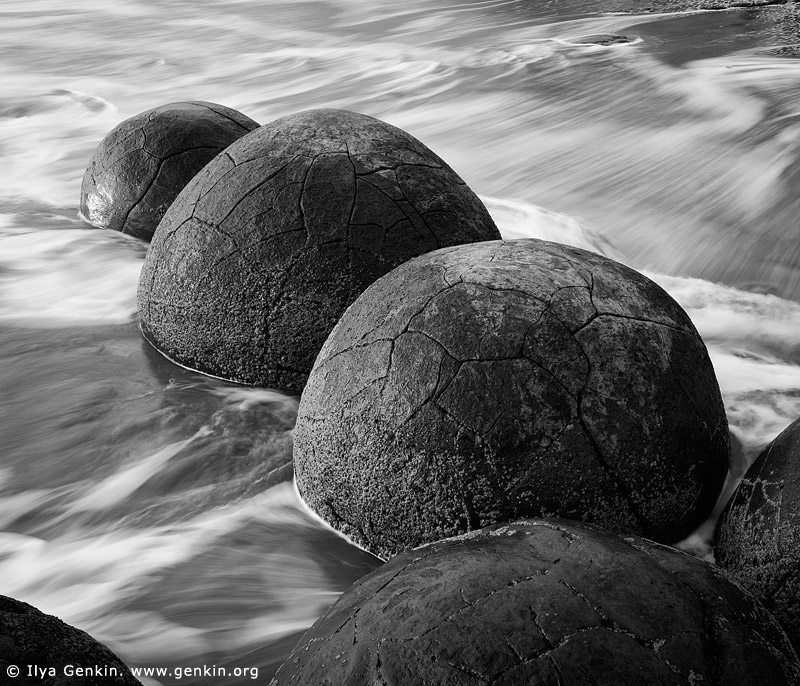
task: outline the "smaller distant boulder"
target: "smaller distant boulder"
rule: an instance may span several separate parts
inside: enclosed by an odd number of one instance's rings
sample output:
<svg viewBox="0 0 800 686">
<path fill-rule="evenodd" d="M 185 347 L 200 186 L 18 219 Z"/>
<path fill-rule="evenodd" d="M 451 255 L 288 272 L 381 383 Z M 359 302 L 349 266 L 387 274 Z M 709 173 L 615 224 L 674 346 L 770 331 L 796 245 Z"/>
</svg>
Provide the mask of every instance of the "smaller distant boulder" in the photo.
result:
<svg viewBox="0 0 800 686">
<path fill-rule="evenodd" d="M 631 39 L 624 35 L 612 34 L 591 34 L 572 39 L 570 43 L 581 45 L 594 45 L 606 47 L 614 45 L 632 43 Z"/>
<path fill-rule="evenodd" d="M 258 127 L 256 122 L 237 111 L 219 104 L 204 102 L 179 102 L 165 105 L 140 113 L 120 123 L 100 143 L 86 170 L 81 187 L 80 212 L 87 222 L 100 228 L 115 230 L 149 241 L 162 217 L 180 191 L 214 157 L 243 135 Z"/>
<path fill-rule="evenodd" d="M 125 664 L 107 648 L 85 632 L 70 626 L 53 616 L 43 613 L 31 605 L 6 596 L 0 596 L 0 683 L 21 686 L 142 686 Z"/>
<path fill-rule="evenodd" d="M 800 420 L 796 420 L 764 449 L 748 470 L 720 522 L 716 546 L 717 563 L 757 596 L 782 624 L 796 650 L 800 650 Z"/>
</svg>

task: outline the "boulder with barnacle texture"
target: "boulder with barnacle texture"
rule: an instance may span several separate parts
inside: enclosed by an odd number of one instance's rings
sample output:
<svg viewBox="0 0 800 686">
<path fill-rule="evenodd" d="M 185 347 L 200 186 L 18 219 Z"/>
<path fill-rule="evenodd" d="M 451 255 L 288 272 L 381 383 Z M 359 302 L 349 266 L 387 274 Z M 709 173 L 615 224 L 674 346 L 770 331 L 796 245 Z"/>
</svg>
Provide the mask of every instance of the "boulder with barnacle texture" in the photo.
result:
<svg viewBox="0 0 800 686">
<path fill-rule="evenodd" d="M 187 186 L 168 211 L 150 247 L 139 282 L 139 312 L 143 332 L 148 341 L 170 359 L 186 367 L 234 381 L 300 393 L 320 347 L 346 307 L 375 280 L 411 257 L 445 246 L 499 238 L 499 232 L 479 198 L 445 162 L 411 135 L 373 117 L 340 110 L 313 110 L 278 119 L 239 139 L 209 165 Z"/>
<path fill-rule="evenodd" d="M 521 516 L 558 516 L 598 523 L 614 530 L 676 543 L 708 517 L 727 474 L 729 452 L 727 422 L 716 377 L 705 346 L 687 315 L 665 291 L 642 275 L 614 261 L 583 250 L 532 239 L 449 247 L 411 260 L 376 282 L 348 309 L 321 350 L 301 400 L 295 433 L 294 457 L 297 486 L 306 503 L 326 521 L 375 554 L 388 557 L 403 549 Z"/>
<path fill-rule="evenodd" d="M 800 683 L 800 669 L 794 651 L 775 619 L 750 595 L 728 580 L 717 567 L 686 554 L 636 537 L 623 538 L 594 527 L 563 521 L 528 520 L 489 528 L 405 552 L 358 581 L 305 634 L 271 682 L 271 686 L 316 685 L 427 684 L 517 686 L 587 686 L 712 684 L 722 686 L 794 685 Z"/>
<path fill-rule="evenodd" d="M 756 595 L 784 626 L 796 650 L 800 650 L 800 419 L 787 428 L 764 449 L 747 471 L 719 524 L 715 551 L 717 562 L 742 584 Z"/>
</svg>

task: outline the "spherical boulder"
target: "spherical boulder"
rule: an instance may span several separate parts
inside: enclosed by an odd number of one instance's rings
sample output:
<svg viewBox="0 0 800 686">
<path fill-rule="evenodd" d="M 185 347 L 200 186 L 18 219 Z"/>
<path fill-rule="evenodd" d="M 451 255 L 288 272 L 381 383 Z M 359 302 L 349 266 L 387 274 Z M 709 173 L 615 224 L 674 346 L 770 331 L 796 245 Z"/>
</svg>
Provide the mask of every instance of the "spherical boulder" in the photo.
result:
<svg viewBox="0 0 800 686">
<path fill-rule="evenodd" d="M 180 191 L 206 164 L 241 136 L 258 127 L 256 122 L 235 110 L 218 104 L 206 102 L 179 102 L 165 105 L 143 112 L 120 123 L 101 141 L 84 175 L 81 189 L 80 210 L 84 219 L 94 226 L 115 230 L 149 241 L 159 222 Z"/>
<path fill-rule="evenodd" d="M 753 597 L 726 579 L 716 567 L 684 553 L 635 537 L 623 538 L 594 527 L 556 520 L 527 520 L 488 528 L 407 551 L 358 581 L 306 632 L 269 686 L 314 685 L 423 684 L 518 686 L 605 686 L 628 684 L 757 686 L 800 683 L 800 670 L 795 653 L 776 621 Z"/>
<path fill-rule="evenodd" d="M 83 686 L 142 686 L 125 664 L 107 648 L 85 632 L 70 626 L 53 616 L 43 613 L 31 605 L 6 596 L 0 597 L 0 682 L 22 686 L 69 686 L 79 684 Z"/>
<path fill-rule="evenodd" d="M 165 216 L 147 254 L 139 285 L 139 308 L 142 330 L 147 340 L 170 359 L 186 367 L 234 381 L 300 392 L 320 347 L 343 311 L 370 283 L 407 259 L 444 246 L 499 238 L 499 232 L 481 201 L 446 163 L 409 134 L 376 119 L 344 110 L 313 110 L 278 119 L 241 138 L 189 183 Z"/>
<path fill-rule="evenodd" d="M 796 650 L 800 650 L 800 420 L 796 420 L 763 450 L 748 470 L 722 517 L 718 528 L 715 554 L 718 564 L 758 597 L 783 625 Z"/>
<path fill-rule="evenodd" d="M 412 260 L 376 282 L 347 310 L 320 352 L 300 402 L 294 440 L 295 479 L 302 498 L 321 518 L 373 553 L 386 558 L 403 549 L 521 516 L 557 516 L 598 523 L 612 530 L 640 534 L 666 543 L 681 540 L 709 515 L 726 476 L 729 452 L 727 422 L 717 381 L 704 344 L 685 312 L 656 284 L 627 267 L 588 251 L 532 239 L 446 248 Z"/>
</svg>

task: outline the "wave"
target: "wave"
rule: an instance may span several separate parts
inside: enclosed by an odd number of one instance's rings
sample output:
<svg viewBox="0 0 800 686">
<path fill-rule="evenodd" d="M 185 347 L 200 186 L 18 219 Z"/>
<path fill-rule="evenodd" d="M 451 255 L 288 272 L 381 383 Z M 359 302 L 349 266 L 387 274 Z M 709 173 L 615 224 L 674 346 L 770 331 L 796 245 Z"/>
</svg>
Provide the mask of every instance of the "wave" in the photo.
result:
<svg viewBox="0 0 800 686">
<path fill-rule="evenodd" d="M 307 628 L 337 596 L 342 587 L 325 569 L 326 552 L 315 548 L 315 538 L 302 532 L 319 530 L 317 523 L 307 516 L 289 483 L 283 483 L 255 496 L 198 515 L 172 525 L 135 529 L 120 527 L 110 531 L 73 530 L 52 540 L 14 533 L 0 533 L 0 573 L 4 581 L 4 593 L 27 601 L 94 635 L 132 663 L 152 664 L 162 659 L 186 660 L 217 651 L 240 652 Z"/>
<path fill-rule="evenodd" d="M 618 261 L 623 261 L 623 256 L 604 235 L 588 227 L 586 223 L 567 214 L 553 211 L 519 199 L 497 198 L 482 196 L 481 198 L 498 227 L 504 240 L 531 237 L 565 244 L 591 251 Z"/>
<path fill-rule="evenodd" d="M 0 322 L 33 328 L 49 328 L 70 325 L 89 325 L 130 322 L 136 315 L 136 290 L 144 249 L 141 244 L 119 233 L 99 230 L 65 228 L 57 230 L 42 230 L 17 228 L 26 218 L 0 216 Z"/>
</svg>

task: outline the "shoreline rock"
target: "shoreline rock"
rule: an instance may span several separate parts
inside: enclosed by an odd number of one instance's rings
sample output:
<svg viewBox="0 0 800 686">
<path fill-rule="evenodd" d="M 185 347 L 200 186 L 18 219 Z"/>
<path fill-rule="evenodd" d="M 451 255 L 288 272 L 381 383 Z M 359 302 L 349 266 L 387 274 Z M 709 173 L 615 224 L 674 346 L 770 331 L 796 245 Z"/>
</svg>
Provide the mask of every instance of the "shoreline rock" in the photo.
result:
<svg viewBox="0 0 800 686">
<path fill-rule="evenodd" d="M 716 556 L 718 564 L 750 591 L 772 612 L 785 629 L 796 650 L 800 650 L 800 421 L 796 420 L 768 445 L 759 455 L 748 470 L 719 522 L 716 543 Z"/>
<path fill-rule="evenodd" d="M 201 168 L 234 141 L 259 126 L 256 122 L 233 109 L 214 103 L 194 101 L 166 104 L 138 114 L 118 124 L 99 144 L 85 172 L 81 186 L 80 215 L 87 222 L 99 228 L 115 230 L 149 242 L 166 211 L 179 193 Z"/>
<path fill-rule="evenodd" d="M 236 141 L 188 184 L 165 215 L 147 254 L 139 282 L 138 307 L 144 337 L 167 357 L 188 368 L 233 381 L 300 393 L 320 347 L 348 305 L 373 281 L 412 257 L 445 246 L 500 238 L 499 232 L 482 202 L 444 161 L 410 134 L 377 119 L 349 111 L 325 109 L 298 113 L 270 122 Z"/>
<path fill-rule="evenodd" d="M 447 684 L 451 686 L 541 684 L 573 686 L 610 686 L 614 684 L 715 684 L 796 686 L 800 681 L 800 667 L 792 647 L 776 621 L 753 597 L 728 580 L 718 568 L 689 555 L 640 538 L 616 536 L 596 527 L 566 521 L 526 520 L 488 528 L 407 551 L 358 581 L 306 632 L 269 685 L 304 684 L 364 686 L 368 684 Z"/>
<path fill-rule="evenodd" d="M 105 646 L 97 641 L 84 631 L 70 626 L 56 617 L 43 613 L 33 606 L 6 596 L 0 597 L 0 681 L 18 686 L 70 686 L 77 684 L 84 686 L 142 686 L 122 661 Z M 16 674 L 12 673 L 15 668 L 19 669 Z"/>
<path fill-rule="evenodd" d="M 412 259 L 375 283 L 346 311 L 321 350 L 300 401 L 294 444 L 295 475 L 300 495 L 324 520 L 375 554 L 387 558 L 406 548 L 523 516 L 556 516 L 598 523 L 608 528 L 674 543 L 687 535 L 709 515 L 726 477 L 730 450 L 727 423 L 716 377 L 703 342 L 685 312 L 657 285 L 631 269 L 593 253 L 532 238 L 451 247 Z"/>
</svg>

